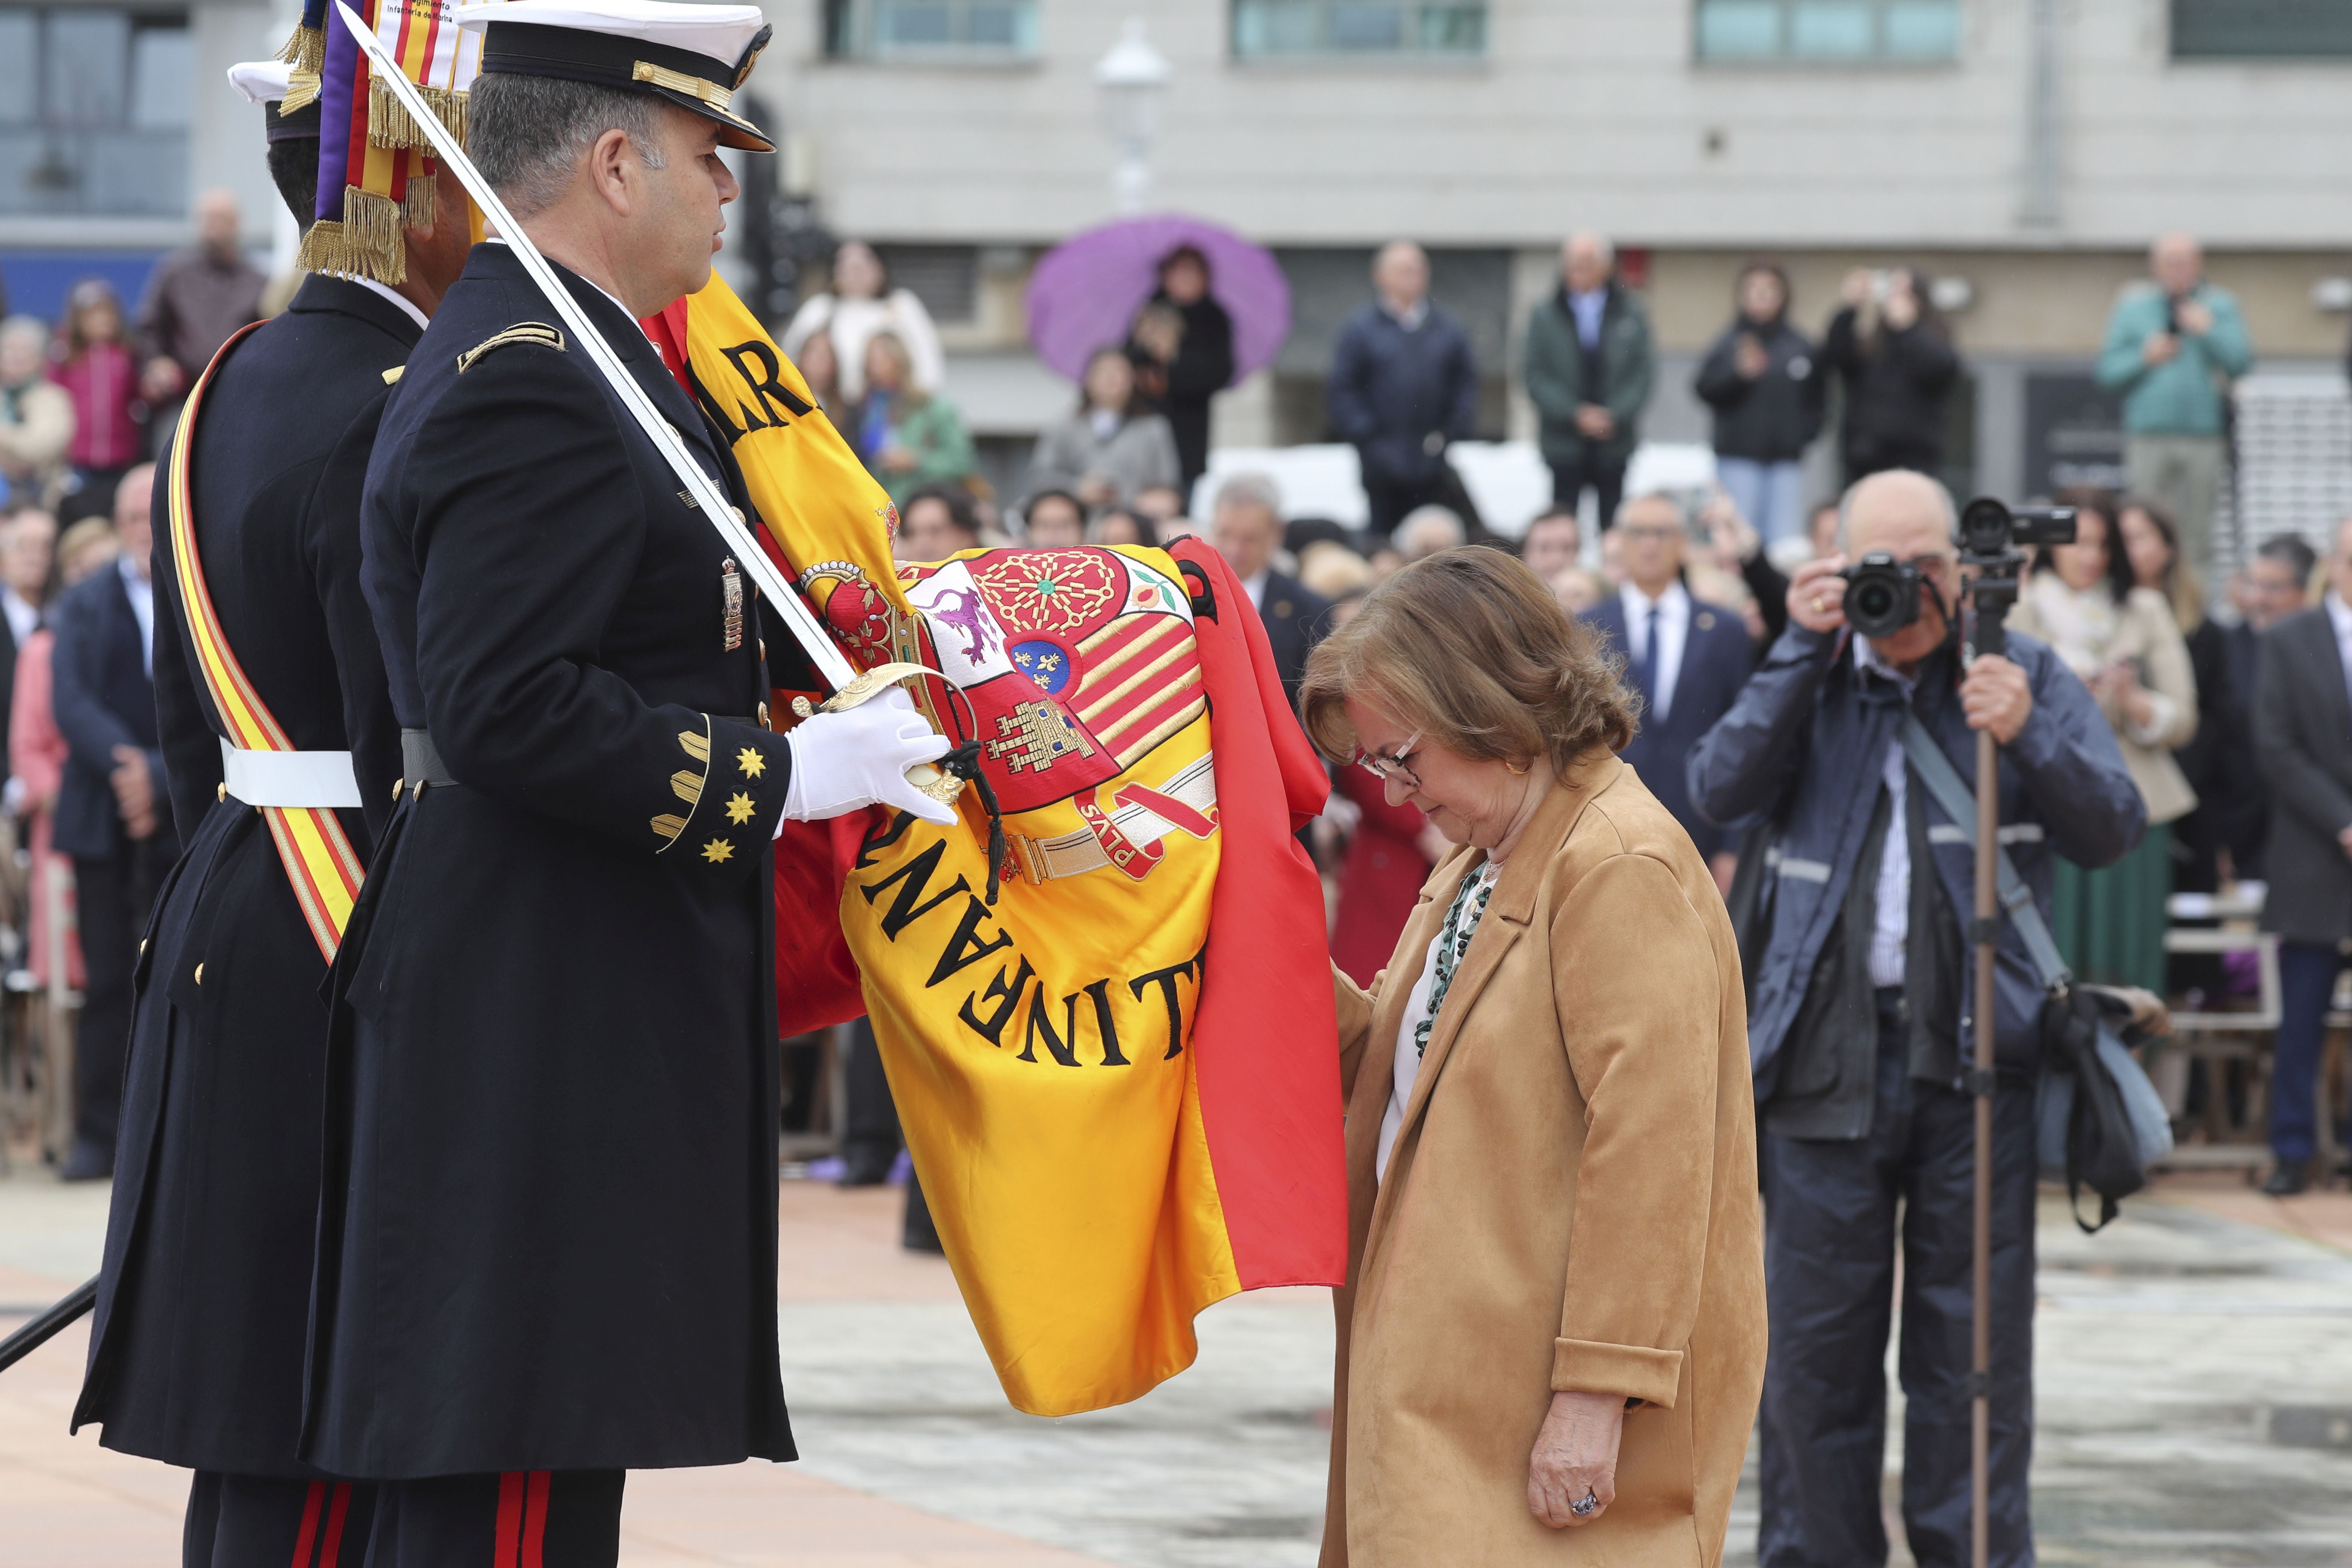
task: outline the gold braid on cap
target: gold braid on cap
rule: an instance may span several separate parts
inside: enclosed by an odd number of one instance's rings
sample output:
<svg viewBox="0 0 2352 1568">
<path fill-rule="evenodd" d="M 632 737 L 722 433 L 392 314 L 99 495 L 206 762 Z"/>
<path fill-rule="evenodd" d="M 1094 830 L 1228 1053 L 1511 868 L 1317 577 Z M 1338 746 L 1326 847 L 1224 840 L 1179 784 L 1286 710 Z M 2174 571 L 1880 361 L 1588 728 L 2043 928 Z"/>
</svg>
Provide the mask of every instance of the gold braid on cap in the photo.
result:
<svg viewBox="0 0 2352 1568">
<path fill-rule="evenodd" d="M 632 79 L 687 94 L 721 110 L 731 112 L 732 90 L 709 80 L 639 59 L 633 64 Z"/>
</svg>

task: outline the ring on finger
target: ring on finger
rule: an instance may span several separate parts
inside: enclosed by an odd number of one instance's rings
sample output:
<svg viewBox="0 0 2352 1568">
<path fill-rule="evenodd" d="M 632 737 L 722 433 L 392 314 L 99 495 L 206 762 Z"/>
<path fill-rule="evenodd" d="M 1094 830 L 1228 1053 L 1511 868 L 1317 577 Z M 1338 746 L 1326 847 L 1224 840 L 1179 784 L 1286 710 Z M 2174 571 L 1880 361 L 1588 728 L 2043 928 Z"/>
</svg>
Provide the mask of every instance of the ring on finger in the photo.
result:
<svg viewBox="0 0 2352 1568">
<path fill-rule="evenodd" d="M 1580 1518 L 1587 1518 L 1596 1512 L 1601 1506 L 1595 1491 L 1590 1487 L 1582 1499 L 1570 1505 L 1570 1512 Z"/>
</svg>

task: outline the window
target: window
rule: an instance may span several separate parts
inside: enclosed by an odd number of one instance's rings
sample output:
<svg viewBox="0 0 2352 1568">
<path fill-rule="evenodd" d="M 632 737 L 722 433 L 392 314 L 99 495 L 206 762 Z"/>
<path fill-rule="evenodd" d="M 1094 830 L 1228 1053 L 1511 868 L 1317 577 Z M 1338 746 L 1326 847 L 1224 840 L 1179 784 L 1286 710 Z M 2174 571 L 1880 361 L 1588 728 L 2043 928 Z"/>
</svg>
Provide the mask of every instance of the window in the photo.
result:
<svg viewBox="0 0 2352 1568">
<path fill-rule="evenodd" d="M 1234 0 L 1232 47 L 1236 58 L 1403 56 L 1454 58 L 1481 56 L 1486 52 L 1486 4 L 1416 3 L 1412 0 Z"/>
<path fill-rule="evenodd" d="M 185 14 L 149 13 L 79 5 L 53 9 L 0 6 L 0 215 L 181 216 L 187 206 L 187 146 L 195 63 Z"/>
<path fill-rule="evenodd" d="M 2352 6 L 2340 0 L 2171 0 L 2171 54 L 2175 59 L 2280 58 L 2352 56 Z"/>
<path fill-rule="evenodd" d="M 876 248 L 893 288 L 904 288 L 916 295 L 936 323 L 968 324 L 977 318 L 979 284 L 979 250 L 971 246 L 878 244 Z"/>
<path fill-rule="evenodd" d="M 1947 63 L 1957 59 L 1959 41 L 1959 0 L 1697 0 L 1695 51 L 1699 60 L 1717 63 L 1880 64 Z"/>
<path fill-rule="evenodd" d="M 1000 60 L 1034 58 L 1038 50 L 1036 0 L 827 0 L 824 16 L 826 53 L 835 58 Z"/>
</svg>

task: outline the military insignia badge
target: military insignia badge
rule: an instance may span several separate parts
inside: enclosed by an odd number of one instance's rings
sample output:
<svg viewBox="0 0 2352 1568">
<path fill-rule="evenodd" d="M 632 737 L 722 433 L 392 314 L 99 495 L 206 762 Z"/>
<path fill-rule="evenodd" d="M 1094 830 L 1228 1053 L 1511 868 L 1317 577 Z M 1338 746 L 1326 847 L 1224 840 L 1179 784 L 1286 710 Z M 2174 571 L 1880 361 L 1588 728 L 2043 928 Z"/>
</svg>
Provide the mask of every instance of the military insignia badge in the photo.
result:
<svg viewBox="0 0 2352 1568">
<path fill-rule="evenodd" d="M 730 556 L 722 562 L 721 567 L 723 651 L 736 652 L 742 647 L 744 598 L 742 575 L 735 561 Z"/>
</svg>

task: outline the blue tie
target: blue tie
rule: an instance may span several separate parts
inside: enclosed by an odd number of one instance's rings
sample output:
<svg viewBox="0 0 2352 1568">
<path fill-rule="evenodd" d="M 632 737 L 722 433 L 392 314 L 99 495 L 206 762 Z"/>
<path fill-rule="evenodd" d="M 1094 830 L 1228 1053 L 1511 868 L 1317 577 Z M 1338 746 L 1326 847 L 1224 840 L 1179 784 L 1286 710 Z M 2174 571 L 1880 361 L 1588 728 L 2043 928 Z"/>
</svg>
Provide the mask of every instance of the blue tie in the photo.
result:
<svg viewBox="0 0 2352 1568">
<path fill-rule="evenodd" d="M 1646 611 L 1646 621 L 1642 658 L 1635 662 L 1634 679 L 1637 688 L 1647 700 L 1645 706 L 1654 708 L 1656 700 L 1655 673 L 1658 668 L 1660 607 L 1653 603 Z"/>
</svg>

